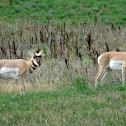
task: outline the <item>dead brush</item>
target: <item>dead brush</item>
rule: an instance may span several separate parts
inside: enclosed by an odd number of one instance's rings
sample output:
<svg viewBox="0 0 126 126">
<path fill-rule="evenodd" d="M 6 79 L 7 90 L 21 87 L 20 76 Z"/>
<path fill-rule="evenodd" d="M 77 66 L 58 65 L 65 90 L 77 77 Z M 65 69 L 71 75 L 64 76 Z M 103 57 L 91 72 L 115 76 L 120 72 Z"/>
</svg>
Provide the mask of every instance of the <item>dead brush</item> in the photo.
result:
<svg viewBox="0 0 126 126">
<path fill-rule="evenodd" d="M 76 76 L 80 75 L 81 76 L 85 76 L 88 81 L 88 83 L 93 82 L 96 75 L 97 67 L 97 57 L 102 53 L 108 51 L 125 51 L 126 47 L 125 38 L 126 30 L 121 28 L 116 29 L 114 25 L 112 28 L 105 26 L 101 23 L 97 23 L 97 20 L 96 23 L 91 25 L 86 24 L 73 27 L 65 23 L 61 24 L 54 25 L 34 24 L 29 23 L 20 25 L 20 28 L 17 24 L 17 29 L 9 29 L 9 27 L 6 27 L 6 30 L 10 31 L 10 32 L 7 38 L 5 29 L 1 29 L 0 44 L 0 55 L 1 59 L 8 58 L 22 58 L 27 59 L 29 58 L 28 51 L 36 48 L 45 49 L 46 56 L 43 60 L 43 66 L 38 70 L 39 72 L 31 76 L 31 84 L 38 83 L 41 85 L 46 83 L 47 84 L 54 84 L 56 80 L 56 82 L 65 81 L 72 79 Z M 13 30 L 13 38 L 11 34 Z M 27 77 L 26 80 L 30 80 Z M 113 75 L 116 76 L 118 75 Z"/>
</svg>

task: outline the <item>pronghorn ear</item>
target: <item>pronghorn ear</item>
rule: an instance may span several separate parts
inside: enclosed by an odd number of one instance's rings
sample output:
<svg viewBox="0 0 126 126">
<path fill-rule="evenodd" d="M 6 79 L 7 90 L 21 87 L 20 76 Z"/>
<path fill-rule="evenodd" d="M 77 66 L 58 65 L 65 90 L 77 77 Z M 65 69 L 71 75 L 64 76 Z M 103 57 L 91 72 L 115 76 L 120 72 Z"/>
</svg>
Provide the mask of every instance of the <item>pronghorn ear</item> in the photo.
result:
<svg viewBox="0 0 126 126">
<path fill-rule="evenodd" d="M 35 52 L 38 54 L 43 50 L 39 49 Z"/>
<path fill-rule="evenodd" d="M 39 49 L 39 51 L 38 49 L 34 55 L 36 56 L 40 56 L 44 57 L 45 56 L 43 52 L 43 50 Z"/>
<path fill-rule="evenodd" d="M 37 52 L 33 55 L 37 56 L 41 56 L 42 54 L 42 50 L 40 50 L 36 51 Z"/>
</svg>

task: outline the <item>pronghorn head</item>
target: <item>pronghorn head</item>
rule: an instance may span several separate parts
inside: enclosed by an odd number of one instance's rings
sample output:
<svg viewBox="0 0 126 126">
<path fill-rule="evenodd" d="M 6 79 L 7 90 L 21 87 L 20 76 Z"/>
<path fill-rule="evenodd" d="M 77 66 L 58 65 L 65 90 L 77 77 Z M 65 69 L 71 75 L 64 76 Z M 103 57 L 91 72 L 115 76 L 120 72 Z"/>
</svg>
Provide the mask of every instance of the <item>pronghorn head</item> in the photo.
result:
<svg viewBox="0 0 126 126">
<path fill-rule="evenodd" d="M 44 57 L 43 51 L 39 49 L 35 52 L 37 53 L 34 53 L 33 60 L 34 64 L 38 66 L 42 65 L 41 64 L 41 59 L 43 55 Z"/>
</svg>

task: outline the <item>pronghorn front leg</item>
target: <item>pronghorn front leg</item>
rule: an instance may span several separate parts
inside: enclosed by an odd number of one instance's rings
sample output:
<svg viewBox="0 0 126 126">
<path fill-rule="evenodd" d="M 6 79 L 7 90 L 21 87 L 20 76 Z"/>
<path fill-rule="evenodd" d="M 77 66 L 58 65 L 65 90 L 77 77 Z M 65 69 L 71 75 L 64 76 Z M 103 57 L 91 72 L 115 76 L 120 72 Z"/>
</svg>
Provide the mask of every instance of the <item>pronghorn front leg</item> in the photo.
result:
<svg viewBox="0 0 126 126">
<path fill-rule="evenodd" d="M 24 80 L 22 76 L 19 76 L 20 89 L 20 94 L 22 94 L 20 95 L 25 94 L 25 89 Z"/>
</svg>

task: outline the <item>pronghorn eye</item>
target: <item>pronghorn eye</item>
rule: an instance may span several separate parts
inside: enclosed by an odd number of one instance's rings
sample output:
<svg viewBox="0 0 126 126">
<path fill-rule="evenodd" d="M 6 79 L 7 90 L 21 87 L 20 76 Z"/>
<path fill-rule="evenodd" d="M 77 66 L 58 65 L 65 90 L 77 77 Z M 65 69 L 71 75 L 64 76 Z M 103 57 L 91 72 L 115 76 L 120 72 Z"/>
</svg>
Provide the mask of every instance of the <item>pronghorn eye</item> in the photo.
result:
<svg viewBox="0 0 126 126">
<path fill-rule="evenodd" d="M 36 58 L 35 54 L 33 57 L 34 58 Z"/>
<path fill-rule="evenodd" d="M 38 56 L 36 57 L 41 58 L 43 56 Z"/>
</svg>

